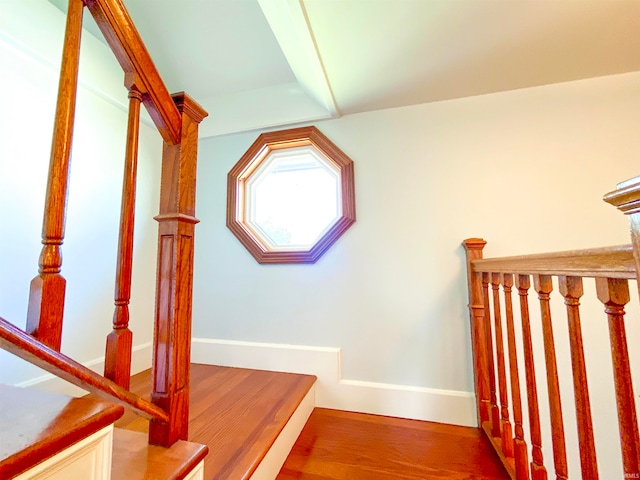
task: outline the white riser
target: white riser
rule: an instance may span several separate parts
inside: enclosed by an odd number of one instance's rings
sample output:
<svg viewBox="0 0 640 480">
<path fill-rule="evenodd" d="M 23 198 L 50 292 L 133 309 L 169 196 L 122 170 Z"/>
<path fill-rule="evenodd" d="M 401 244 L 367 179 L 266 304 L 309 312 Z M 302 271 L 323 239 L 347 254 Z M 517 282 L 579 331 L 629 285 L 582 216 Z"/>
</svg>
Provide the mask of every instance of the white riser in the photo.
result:
<svg viewBox="0 0 640 480">
<path fill-rule="evenodd" d="M 113 425 L 109 425 L 57 454 L 14 478 L 16 480 L 109 480 L 111 476 L 111 461 L 113 430 Z"/>
</svg>

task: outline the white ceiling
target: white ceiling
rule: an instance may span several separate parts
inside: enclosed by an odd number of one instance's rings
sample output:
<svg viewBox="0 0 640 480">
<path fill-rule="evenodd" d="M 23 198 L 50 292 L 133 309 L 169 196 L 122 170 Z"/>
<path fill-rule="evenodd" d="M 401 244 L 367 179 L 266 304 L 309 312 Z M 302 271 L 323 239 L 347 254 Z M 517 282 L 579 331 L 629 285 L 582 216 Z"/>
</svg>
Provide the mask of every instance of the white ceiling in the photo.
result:
<svg viewBox="0 0 640 480">
<path fill-rule="evenodd" d="M 640 70 L 640 0 L 145 0 L 123 0 L 170 91 L 186 91 L 211 113 L 201 126 L 201 137 L 297 123 L 366 111 L 431 102 Z M 49 0 L 58 6 L 62 0 Z"/>
</svg>

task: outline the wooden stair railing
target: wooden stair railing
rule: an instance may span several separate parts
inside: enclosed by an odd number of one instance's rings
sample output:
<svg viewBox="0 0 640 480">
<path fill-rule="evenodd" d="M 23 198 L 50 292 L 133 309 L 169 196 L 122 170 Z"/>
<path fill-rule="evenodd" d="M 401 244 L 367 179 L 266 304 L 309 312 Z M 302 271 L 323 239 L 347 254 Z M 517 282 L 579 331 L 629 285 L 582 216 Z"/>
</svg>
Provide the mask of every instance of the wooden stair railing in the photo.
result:
<svg viewBox="0 0 640 480">
<path fill-rule="evenodd" d="M 628 280 L 637 280 L 634 250 L 631 245 L 597 249 L 501 258 L 482 259 L 482 250 L 487 242 L 477 238 L 463 241 L 467 253 L 470 315 L 479 423 L 491 441 L 512 478 L 542 480 L 554 476 L 558 479 L 569 479 L 563 410 L 570 405 L 562 405 L 560 392 L 550 297 L 555 276 L 566 306 L 577 425 L 581 475 L 572 478 L 599 479 L 580 317 L 580 299 L 583 294 L 583 278 L 594 278 L 598 298 L 603 305 L 609 328 L 623 468 L 626 478 L 640 478 L 640 442 L 624 321 L 624 306 L 629 300 Z M 529 296 L 531 284 L 538 297 L 543 340 L 553 458 L 552 465 L 543 457 L 535 362 L 532 341 Z M 520 300 L 520 319 L 515 318 L 512 300 L 512 288 L 515 284 Z M 519 354 L 524 359 L 525 399 L 520 390 Z M 528 405 L 529 435 L 523 434 L 522 403 Z M 515 338 L 516 320 L 521 324 L 523 352 L 518 352 Z M 508 357 L 509 387 L 507 387 L 506 366 Z M 509 400 L 514 409 L 512 417 L 509 411 Z M 505 341 L 502 330 L 505 323 L 507 333 Z M 515 427 L 512 433 L 510 418 L 514 419 Z M 503 303 L 506 311 L 503 320 L 501 310 Z M 488 293 L 489 287 L 494 292 L 491 298 Z M 527 445 L 526 438 L 530 438 L 531 445 Z"/>
<path fill-rule="evenodd" d="M 157 418 L 169 422 L 169 415 L 162 409 L 139 396 L 132 393 L 63 354 L 43 345 L 34 338 L 0 317 L 0 347 L 37 366 L 79 387 L 106 399 L 124 406 L 147 418 Z"/>
<path fill-rule="evenodd" d="M 43 246 L 39 261 L 39 273 L 31 282 L 26 330 L 31 337 L 0 317 L 0 347 L 76 385 L 125 405 L 150 418 L 149 442 L 167 447 L 181 439 L 187 440 L 191 325 L 191 306 L 194 226 L 198 221 L 195 216 L 195 197 L 198 125 L 208 114 L 185 93 L 169 94 L 121 0 L 69 0 L 42 233 Z M 106 339 L 105 379 L 60 353 L 66 283 L 61 274 L 67 198 L 82 24 L 84 6 L 88 7 L 124 72 L 124 84 L 129 92 L 129 110 L 119 239 L 117 254 L 113 330 Z M 164 142 L 162 158 L 160 213 L 155 218 L 159 224 L 157 287 L 152 371 L 153 383 L 150 403 L 128 392 L 131 365 L 132 333 L 129 329 L 129 308 L 133 252 L 134 220 L 140 102 L 145 105 Z"/>
</svg>

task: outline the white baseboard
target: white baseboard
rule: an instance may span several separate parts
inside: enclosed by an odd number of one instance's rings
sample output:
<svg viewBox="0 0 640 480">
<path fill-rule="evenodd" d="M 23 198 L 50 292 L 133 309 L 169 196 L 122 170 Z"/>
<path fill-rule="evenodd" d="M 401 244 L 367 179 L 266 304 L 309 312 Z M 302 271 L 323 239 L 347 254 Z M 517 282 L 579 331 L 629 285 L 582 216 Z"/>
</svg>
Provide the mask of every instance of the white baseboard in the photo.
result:
<svg viewBox="0 0 640 480">
<path fill-rule="evenodd" d="M 475 398 L 473 392 L 456 391 L 342 379 L 340 348 L 287 345 L 198 338 L 192 338 L 191 362 L 198 363 L 316 375 L 318 379 L 316 386 L 316 406 L 320 407 L 468 426 L 477 426 Z M 33 387 L 51 392 L 74 396 L 85 395 L 85 391 L 51 374 L 47 374 L 16 385 L 22 387 Z M 132 375 L 151 367 L 151 342 L 133 347 L 132 358 Z M 102 375 L 104 368 L 104 356 L 84 364 Z"/>
<path fill-rule="evenodd" d="M 321 407 L 467 426 L 477 426 L 475 399 L 473 392 L 456 391 L 343 379 L 341 369 L 341 353 L 339 348 L 315 347 L 247 342 L 198 338 L 192 338 L 192 362 L 197 363 L 316 375 L 318 379 L 316 386 L 316 406 Z"/>
<path fill-rule="evenodd" d="M 62 394 L 77 397 L 86 395 L 86 391 L 52 374 L 47 374 L 16 384 L 19 387 L 32 387 L 49 392 Z M 133 375 L 147 369 L 151 368 L 152 350 L 152 343 L 148 342 L 134 347 L 132 349 L 131 374 Z M 102 375 L 104 374 L 105 356 L 84 363 L 83 365 L 88 368 Z"/>
</svg>

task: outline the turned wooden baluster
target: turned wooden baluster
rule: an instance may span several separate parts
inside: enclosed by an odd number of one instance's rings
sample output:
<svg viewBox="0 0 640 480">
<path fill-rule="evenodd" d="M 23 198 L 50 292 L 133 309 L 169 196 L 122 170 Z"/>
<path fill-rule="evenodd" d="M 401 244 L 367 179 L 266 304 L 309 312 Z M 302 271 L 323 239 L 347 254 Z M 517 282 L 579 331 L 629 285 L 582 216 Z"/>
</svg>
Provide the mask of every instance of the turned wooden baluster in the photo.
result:
<svg viewBox="0 0 640 480">
<path fill-rule="evenodd" d="M 529 476 L 527 446 L 524 436 L 521 397 L 515 334 L 513 313 L 512 294 L 512 289 L 514 282 L 512 274 L 504 274 L 502 280 L 505 302 L 505 309 L 509 357 L 510 377 L 515 430 L 514 451 L 516 478 L 520 480 L 528 480 Z"/>
<path fill-rule="evenodd" d="M 104 376 L 112 380 L 124 388 L 129 389 L 130 381 L 132 338 L 132 331 L 128 328 L 129 322 L 129 305 L 131 293 L 132 260 L 133 252 L 137 166 L 140 106 L 142 95 L 137 89 L 130 89 L 129 94 L 129 110 L 122 197 L 115 291 L 115 309 L 113 317 L 113 331 L 107 336 Z"/>
<path fill-rule="evenodd" d="M 467 253 L 467 263 L 469 304 L 471 323 L 473 356 L 475 365 L 474 376 L 477 396 L 479 425 L 490 420 L 490 393 L 488 371 L 488 356 L 484 314 L 484 306 L 482 288 L 482 274 L 473 271 L 471 261 L 482 258 L 482 250 L 486 244 L 485 240 L 473 238 L 465 240 L 463 244 Z"/>
<path fill-rule="evenodd" d="M 161 180 L 160 214 L 155 217 L 159 224 L 158 267 L 157 274 L 156 314 L 154 334 L 154 354 L 152 368 L 153 388 L 151 401 L 169 413 L 170 421 L 151 420 L 149 430 L 149 440 L 152 444 L 169 446 L 181 439 L 187 440 L 189 413 L 189 393 L 193 265 L 195 224 L 199 221 L 195 217 L 195 198 L 198 133 L 198 124 L 208 114 L 185 93 L 172 95 L 182 118 L 180 143 L 175 145 L 164 144 Z"/>
<path fill-rule="evenodd" d="M 531 443 L 532 443 L 532 455 L 531 472 L 532 480 L 547 480 L 547 473 L 543 460 L 540 420 L 538 402 L 537 388 L 530 322 L 528 298 L 528 291 L 530 287 L 530 279 L 528 275 L 518 275 L 518 285 L 517 285 L 520 301 L 520 308 L 522 325 L 524 357 L 526 381 Z"/>
<path fill-rule="evenodd" d="M 498 381 L 500 401 L 502 444 L 502 449 L 504 454 L 509 457 L 513 457 L 513 442 L 512 427 L 510 421 L 505 361 L 502 321 L 499 291 L 501 276 L 499 273 L 492 273 L 491 280 L 493 299 L 494 318 L 496 342 L 496 349 L 498 373 Z"/>
<path fill-rule="evenodd" d="M 488 356 L 488 373 L 490 389 L 491 419 L 491 435 L 496 438 L 501 438 L 500 423 L 500 412 L 497 405 L 494 355 L 491 322 L 491 317 L 489 299 L 489 291 L 488 286 L 490 277 L 489 273 L 483 272 L 482 277 L 483 300 L 484 306 L 484 317 Z"/>
<path fill-rule="evenodd" d="M 624 305 L 630 301 L 627 279 L 596 278 L 597 296 L 604 305 L 608 318 L 613 365 L 620 436 L 622 451 L 625 478 L 640 478 L 640 445 L 636 411 L 629 359 L 624 321 Z"/>
<path fill-rule="evenodd" d="M 60 350 L 61 342 L 66 280 L 60 275 L 62 262 L 61 245 L 64 239 L 68 181 L 75 109 L 83 9 L 84 5 L 82 0 L 69 0 L 68 10 L 52 144 L 42 232 L 43 247 L 39 259 L 39 274 L 31 281 L 26 326 L 26 331 L 55 350 Z"/>
<path fill-rule="evenodd" d="M 580 299 L 583 294 L 583 288 L 582 277 L 573 277 L 559 276 L 559 289 L 564 298 L 567 311 L 573 378 L 577 425 L 578 431 L 582 478 L 586 479 L 595 480 L 599 479 L 595 448 L 588 386 L 579 311 Z"/>
<path fill-rule="evenodd" d="M 548 275 L 534 275 L 534 287 L 537 292 L 540 303 L 545 359 L 545 363 L 547 374 L 548 395 L 550 412 L 552 437 L 554 464 L 557 479 L 568 479 L 565 440 L 558 376 L 556 357 L 549 300 L 552 289 L 552 277 Z"/>
</svg>

